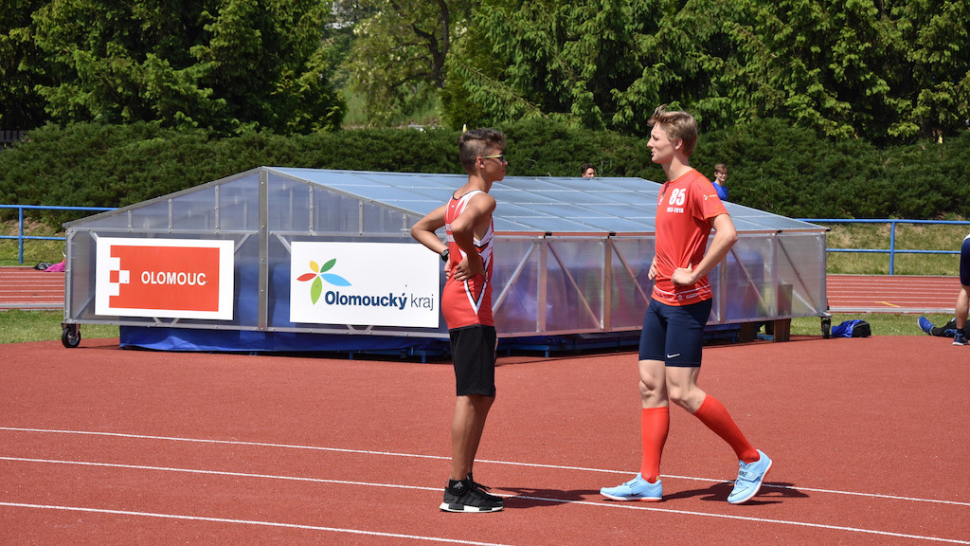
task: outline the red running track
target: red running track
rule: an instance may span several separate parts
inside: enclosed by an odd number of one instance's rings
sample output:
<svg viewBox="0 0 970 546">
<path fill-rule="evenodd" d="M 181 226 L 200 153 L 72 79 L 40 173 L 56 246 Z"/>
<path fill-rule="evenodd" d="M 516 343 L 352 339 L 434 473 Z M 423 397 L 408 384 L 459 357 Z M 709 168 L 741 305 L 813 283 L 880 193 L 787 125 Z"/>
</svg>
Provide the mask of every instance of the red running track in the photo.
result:
<svg viewBox="0 0 970 546">
<path fill-rule="evenodd" d="M 925 314 L 930 313 L 953 313 L 956 299 L 960 286 L 959 277 L 927 276 L 900 276 L 826 275 L 826 292 L 831 312 L 876 312 Z"/>
<path fill-rule="evenodd" d="M 930 313 L 952 313 L 957 293 L 960 285 L 957 277 L 828 275 L 826 279 L 828 303 L 832 312 L 846 313 L 861 312 Z M 64 297 L 64 274 L 43 272 L 24 267 L 0 267 L 0 310 L 13 308 L 30 309 L 63 309 Z"/>
<path fill-rule="evenodd" d="M 25 267 L 0 267 L 0 310 L 7 309 L 63 309 L 65 298 L 65 274 L 61 272 L 47 272 Z"/>
<path fill-rule="evenodd" d="M 54 341 L 0 346 L 0 541 L 4 544 L 410 545 L 437 544 L 519 545 L 708 544 L 756 546 L 838 544 L 847 546 L 970 544 L 970 435 L 966 434 L 970 413 L 970 350 L 930 336 L 883 336 L 858 339 L 793 338 L 789 343 L 754 342 L 706 348 L 700 385 L 725 404 L 750 439 L 776 461 L 761 493 L 750 503 L 734 507 L 725 501 L 738 467 L 733 451 L 686 412 L 674 408 L 663 463 L 663 503 L 617 503 L 600 498 L 598 488 L 628 480 L 641 462 L 636 357 L 632 352 L 552 358 L 502 357 L 497 374 L 498 395 L 479 453 L 475 477 L 506 498 L 506 511 L 487 515 L 446 514 L 438 510 L 448 466 L 453 380 L 450 364 L 121 350 L 115 340 L 86 340 L 75 350 Z"/>
</svg>

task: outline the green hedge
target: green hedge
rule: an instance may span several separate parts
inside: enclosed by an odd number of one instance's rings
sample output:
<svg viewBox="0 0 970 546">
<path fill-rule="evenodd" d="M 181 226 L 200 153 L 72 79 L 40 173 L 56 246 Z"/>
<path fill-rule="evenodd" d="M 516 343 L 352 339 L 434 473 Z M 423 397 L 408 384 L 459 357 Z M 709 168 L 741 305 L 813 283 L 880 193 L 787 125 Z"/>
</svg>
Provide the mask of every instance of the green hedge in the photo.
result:
<svg viewBox="0 0 970 546">
<path fill-rule="evenodd" d="M 457 160 L 456 132 L 443 129 L 369 129 L 286 137 L 269 133 L 251 133 L 233 138 L 215 138 L 204 130 L 181 132 L 142 123 L 128 126 L 77 124 L 65 128 L 49 126 L 30 132 L 28 141 L 0 152 L 0 200 L 1 204 L 120 207 L 178 191 L 263 165 L 366 171 L 462 173 Z M 691 164 L 712 178 L 713 165 L 722 161 L 729 165 L 728 185 L 734 202 L 790 217 L 839 218 L 967 218 L 970 214 L 966 172 L 970 163 L 970 132 L 950 141 L 880 149 L 861 141 L 831 141 L 772 120 L 702 135 Z M 651 162 L 645 140 L 610 133 L 577 130 L 546 120 L 533 120 L 502 127 L 508 137 L 509 174 L 525 176 L 578 176 L 581 163 L 594 162 L 600 176 L 634 176 L 663 182 L 663 170 Z M 41 219 L 56 226 L 70 217 L 52 212 L 41 215 Z"/>
</svg>

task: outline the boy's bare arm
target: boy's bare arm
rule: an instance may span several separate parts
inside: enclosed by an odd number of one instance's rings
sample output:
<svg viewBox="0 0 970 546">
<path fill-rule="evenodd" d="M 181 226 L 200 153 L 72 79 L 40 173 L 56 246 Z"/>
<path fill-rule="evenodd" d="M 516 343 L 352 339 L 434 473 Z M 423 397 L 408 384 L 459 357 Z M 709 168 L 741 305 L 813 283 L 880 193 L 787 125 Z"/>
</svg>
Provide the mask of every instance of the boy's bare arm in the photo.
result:
<svg viewBox="0 0 970 546">
<path fill-rule="evenodd" d="M 446 210 L 446 206 L 442 206 L 430 213 L 417 222 L 411 229 L 411 234 L 413 238 L 436 253 L 440 254 L 447 248 L 447 244 L 442 242 L 438 235 L 434 232 L 445 225 L 444 216 Z"/>
<path fill-rule="evenodd" d="M 700 263 L 688 268 L 680 268 L 676 269 L 671 279 L 674 284 L 680 286 L 689 286 L 694 284 L 724 259 L 737 240 L 737 233 L 731 217 L 727 213 L 721 214 L 710 220 L 711 225 L 715 230 L 715 235 L 704 257 Z"/>
</svg>

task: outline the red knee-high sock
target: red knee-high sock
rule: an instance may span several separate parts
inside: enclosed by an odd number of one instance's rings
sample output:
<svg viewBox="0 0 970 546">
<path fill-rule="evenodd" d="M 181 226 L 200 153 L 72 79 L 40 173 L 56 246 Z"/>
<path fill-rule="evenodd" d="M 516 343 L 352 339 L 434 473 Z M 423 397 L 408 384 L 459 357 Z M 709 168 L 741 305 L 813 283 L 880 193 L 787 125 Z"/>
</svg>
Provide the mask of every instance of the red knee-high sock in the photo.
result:
<svg viewBox="0 0 970 546">
<path fill-rule="evenodd" d="M 746 463 L 750 463 L 759 460 L 760 456 L 755 448 L 749 443 L 724 406 L 708 394 L 701 406 L 694 414 L 699 420 L 723 439 L 734 449 L 738 458 Z"/>
<path fill-rule="evenodd" d="M 668 434 L 670 421 L 669 407 L 648 408 L 642 409 L 641 420 L 642 442 L 643 447 L 642 454 L 641 474 L 643 478 L 652 483 L 659 479 L 660 471 L 660 464 L 663 448 Z"/>
</svg>

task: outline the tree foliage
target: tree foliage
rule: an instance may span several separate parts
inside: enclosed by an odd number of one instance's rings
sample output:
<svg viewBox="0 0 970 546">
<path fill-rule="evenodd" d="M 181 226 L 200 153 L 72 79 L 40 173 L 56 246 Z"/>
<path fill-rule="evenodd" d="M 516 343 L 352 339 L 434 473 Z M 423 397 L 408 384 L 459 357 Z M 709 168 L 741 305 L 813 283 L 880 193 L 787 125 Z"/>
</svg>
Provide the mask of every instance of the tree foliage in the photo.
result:
<svg viewBox="0 0 970 546">
<path fill-rule="evenodd" d="M 43 75 L 33 87 L 45 102 L 46 114 L 55 122 L 97 121 L 104 123 L 132 123 L 138 121 L 159 121 L 165 126 L 179 128 L 208 127 L 225 133 L 260 127 L 284 133 L 339 128 L 344 107 L 341 99 L 329 82 L 330 59 L 326 52 L 329 4 L 313 0 L 203 0 L 196 2 L 165 0 L 122 2 L 115 0 L 53 0 L 33 5 L 32 21 L 8 39 L 37 49 L 41 54 L 22 58 L 22 72 Z"/>
<path fill-rule="evenodd" d="M 450 61 L 445 107 L 471 112 L 480 122 L 491 123 L 531 116 L 552 116 L 589 129 L 605 127 L 633 134 L 645 134 L 652 109 L 663 102 L 693 111 L 710 130 L 772 117 L 837 138 L 861 138 L 880 143 L 956 135 L 965 129 L 970 113 L 970 0 L 851 0 L 847 2 L 811 0 L 484 0 L 474 17 L 466 42 L 456 47 Z M 462 111 L 450 112 L 448 119 L 461 117 Z"/>
<path fill-rule="evenodd" d="M 26 130 L 42 125 L 47 119 L 44 109 L 44 100 L 34 89 L 37 84 L 44 82 L 49 83 L 51 79 L 42 71 L 33 71 L 27 68 L 31 65 L 44 68 L 43 54 L 29 38 L 28 28 L 31 22 L 31 14 L 45 2 L 35 0 L 3 0 L 0 11 L 0 127 L 10 130 Z"/>
<path fill-rule="evenodd" d="M 446 104 L 451 105 L 467 101 L 478 107 L 479 118 L 470 120 L 475 125 L 527 117 L 550 117 L 592 129 L 617 126 L 611 122 L 618 114 L 617 89 L 631 86 L 642 74 L 642 63 L 637 48 L 643 35 L 653 30 L 654 21 L 630 1 L 594 0 L 575 2 L 556 0 L 491 0 L 482 3 L 466 40 L 449 60 L 449 77 L 456 81 L 448 89 Z"/>
<path fill-rule="evenodd" d="M 301 133 L 339 127 L 345 108 L 334 79 L 364 97 L 366 114 L 376 126 L 441 99 L 443 122 L 452 129 L 532 118 L 555 120 L 580 128 L 644 136 L 652 109 L 662 103 L 692 111 L 707 131 L 774 118 L 834 139 L 857 138 L 882 145 L 952 137 L 966 130 L 970 115 L 970 0 L 262 0 L 200 0 L 191 4 L 174 0 L 5 0 L 0 13 L 0 121 L 4 128 L 30 128 L 48 120 L 123 123 L 146 120 L 177 128 L 209 127 L 225 134 L 252 128 Z"/>
<path fill-rule="evenodd" d="M 350 13 L 359 19 L 354 26 L 355 39 L 345 67 L 352 73 L 352 87 L 365 96 L 365 109 L 369 118 L 378 124 L 385 123 L 396 114 L 412 110 L 416 105 L 434 98 L 445 83 L 445 62 L 451 48 L 456 25 L 463 25 L 468 22 L 472 6 L 476 3 L 468 0 L 360 0 Z"/>
<path fill-rule="evenodd" d="M 970 52 L 967 29 L 970 22 L 970 3 L 966 0 L 929 0 L 828 2 L 816 0 L 785 0 L 761 5 L 742 3 L 749 13 L 731 22 L 731 34 L 743 53 L 743 66 L 749 67 L 750 75 L 734 80 L 739 92 L 764 99 L 752 101 L 741 113 L 741 119 L 775 115 L 790 119 L 795 125 L 817 129 L 835 137 L 861 137 L 877 142 L 955 135 L 966 128 L 964 121 L 970 114 Z"/>
</svg>

